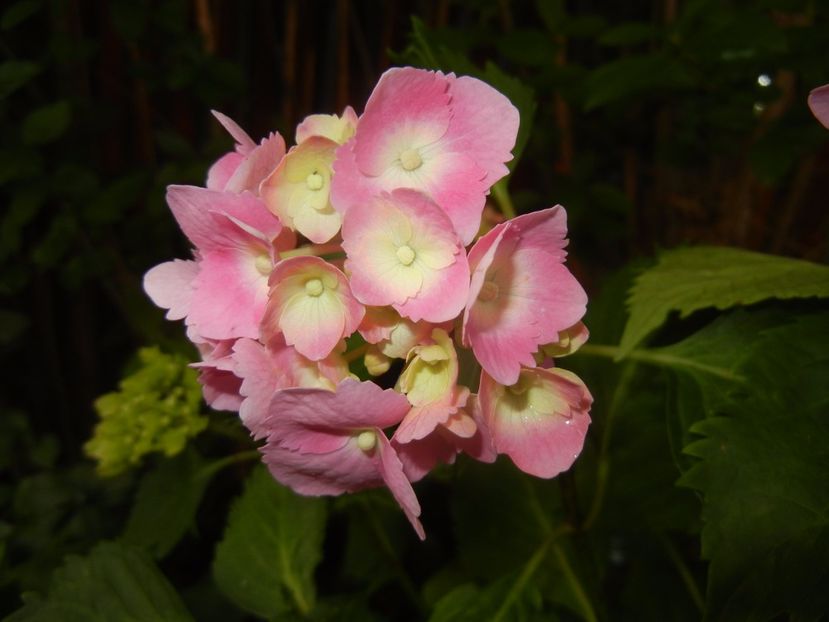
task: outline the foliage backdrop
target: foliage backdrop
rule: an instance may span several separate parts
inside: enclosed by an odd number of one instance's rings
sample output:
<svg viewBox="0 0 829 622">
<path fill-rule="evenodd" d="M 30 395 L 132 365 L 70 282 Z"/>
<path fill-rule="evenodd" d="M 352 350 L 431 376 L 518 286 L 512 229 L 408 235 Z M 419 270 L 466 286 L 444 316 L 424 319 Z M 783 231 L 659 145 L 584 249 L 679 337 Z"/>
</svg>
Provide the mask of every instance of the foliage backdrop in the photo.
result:
<svg viewBox="0 0 829 622">
<path fill-rule="evenodd" d="M 285 2 L 17 0 L 0 14 L 0 221 L 0 345 L 4 368 L 0 418 L 0 614 L 11 620 L 229 620 L 264 619 L 365 620 L 554 620 L 817 619 L 828 611 L 829 505 L 824 472 L 829 460 L 827 317 L 829 234 L 829 136 L 804 106 L 808 89 L 829 82 L 829 12 L 821 2 L 672 0 L 607 3 L 574 1 Z M 492 197 L 527 212 L 562 202 L 570 214 L 570 265 L 589 290 L 591 345 L 568 361 L 594 392 L 593 424 L 584 453 L 571 471 L 549 482 L 522 475 L 506 460 L 488 468 L 465 460 L 417 486 L 429 539 L 418 544 L 386 495 L 374 492 L 329 500 L 299 498 L 272 482 L 256 465 L 254 447 L 231 414 L 206 412 L 185 361 L 194 359 L 178 325 L 166 325 L 140 289 L 140 276 L 153 264 L 188 251 L 162 199 L 167 183 L 202 183 L 208 164 L 229 146 L 208 110 L 228 112 L 256 137 L 276 128 L 287 137 L 304 114 L 361 106 L 378 76 L 392 62 L 478 75 L 506 93 L 521 110 L 520 159 Z M 105 439 L 97 435 L 100 473 L 82 451 L 99 416 L 109 423 Z"/>
</svg>

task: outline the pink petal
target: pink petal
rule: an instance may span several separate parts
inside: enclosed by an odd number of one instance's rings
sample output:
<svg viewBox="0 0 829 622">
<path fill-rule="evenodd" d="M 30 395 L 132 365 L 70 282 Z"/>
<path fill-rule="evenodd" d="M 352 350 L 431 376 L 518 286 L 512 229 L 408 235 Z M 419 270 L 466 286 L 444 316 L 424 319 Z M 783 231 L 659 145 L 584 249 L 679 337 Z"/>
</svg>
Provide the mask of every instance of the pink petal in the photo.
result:
<svg viewBox="0 0 829 622">
<path fill-rule="evenodd" d="M 451 416 L 457 413 L 459 409 L 464 407 L 469 396 L 469 389 L 462 386 L 454 386 L 451 391 L 441 400 L 412 408 L 400 424 L 393 437 L 400 443 L 405 443 L 426 437 L 439 425 L 447 423 Z"/>
<path fill-rule="evenodd" d="M 425 533 L 418 518 L 421 512 L 421 508 L 410 482 L 404 473 L 403 466 L 395 451 L 384 434 L 380 432 L 377 437 L 378 441 L 377 451 L 379 452 L 381 463 L 381 474 L 392 495 L 401 507 L 421 540 L 425 540 Z"/>
<path fill-rule="evenodd" d="M 234 121 L 229 117 L 220 112 L 215 110 L 210 110 L 213 115 L 236 142 L 239 153 L 243 155 L 247 155 L 256 148 L 256 144 L 244 130 Z"/>
<path fill-rule="evenodd" d="M 829 129 L 829 84 L 812 89 L 808 98 L 808 104 L 815 117 L 818 119 L 825 128 Z"/>
<path fill-rule="evenodd" d="M 145 275 L 143 281 L 144 290 L 155 304 L 159 307 L 169 309 L 165 317 L 170 320 L 177 320 L 182 319 L 188 315 L 193 295 L 193 282 L 200 270 L 197 262 L 177 259 L 170 262 L 162 263 L 149 270 Z"/>
<path fill-rule="evenodd" d="M 468 76 L 462 76 L 457 78 L 450 78 L 450 92 L 453 112 L 451 122 L 446 134 L 441 141 L 442 146 L 450 147 L 454 151 L 466 154 L 485 170 L 485 186 L 490 187 L 509 172 L 504 163 L 511 160 L 519 126 L 519 112 L 505 96 L 484 82 Z"/>
<path fill-rule="evenodd" d="M 492 435 L 494 447 L 498 452 L 507 454 L 520 469 L 538 477 L 551 478 L 570 467 L 581 451 L 590 421 L 589 413 L 592 397 L 580 379 L 566 370 L 537 368 L 524 371 L 536 384 L 533 391 L 537 391 L 542 408 L 532 402 L 532 397 L 512 401 L 507 391 L 483 371 L 479 396 L 484 419 Z M 524 405 L 523 410 L 515 405 Z"/>
<path fill-rule="evenodd" d="M 279 133 L 272 133 L 266 138 L 262 140 L 261 144 L 251 151 L 237 169 L 225 187 L 225 191 L 233 193 L 240 193 L 246 190 L 250 191 L 258 195 L 259 185 L 277 166 L 286 153 L 286 146 L 284 140 Z"/>
<path fill-rule="evenodd" d="M 244 160 L 244 156 L 241 153 L 235 152 L 229 152 L 220 157 L 209 169 L 207 174 L 206 187 L 211 190 L 223 191 L 234 173 Z"/>
<path fill-rule="evenodd" d="M 427 71 L 406 67 L 389 69 L 381 77 L 370 97 L 359 123 L 355 147 L 356 162 L 364 175 L 377 176 L 383 173 L 397 154 L 388 150 L 402 132 L 415 141 L 406 147 L 421 147 L 435 142 L 443 136 L 449 126 L 450 114 L 448 90 L 449 84 L 444 76 Z"/>
</svg>

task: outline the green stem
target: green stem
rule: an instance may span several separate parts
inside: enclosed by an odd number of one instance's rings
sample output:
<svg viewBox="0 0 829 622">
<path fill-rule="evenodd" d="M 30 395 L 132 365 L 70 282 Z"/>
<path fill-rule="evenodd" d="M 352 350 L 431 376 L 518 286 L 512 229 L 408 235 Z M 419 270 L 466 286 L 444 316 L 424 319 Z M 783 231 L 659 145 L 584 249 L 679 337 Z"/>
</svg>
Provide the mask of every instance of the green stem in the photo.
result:
<svg viewBox="0 0 829 622">
<path fill-rule="evenodd" d="M 496 183 L 492 188 L 492 194 L 498 203 L 499 206 L 502 213 L 508 220 L 516 217 L 516 212 L 509 193 L 506 180 L 503 180 Z"/>
<path fill-rule="evenodd" d="M 623 356 L 627 359 L 664 367 L 676 368 L 699 371 L 733 382 L 743 383 L 745 378 L 727 369 L 690 360 L 655 350 L 634 350 Z M 577 352 L 589 356 L 593 356 L 618 360 L 621 354 L 621 349 L 617 346 L 598 344 L 585 344 Z"/>
<path fill-rule="evenodd" d="M 491 622 L 500 622 L 509 611 L 515 601 L 522 592 L 527 584 L 534 574 L 539 566 L 546 556 L 549 549 L 558 538 L 573 531 L 571 525 L 565 525 L 560 528 L 550 532 L 543 542 L 525 565 L 516 581 L 513 585 L 500 606 L 495 615 L 491 618 Z"/>
<path fill-rule="evenodd" d="M 609 450 L 614 420 L 622 405 L 627 398 L 632 381 L 635 375 L 636 364 L 628 362 L 623 368 L 611 402 L 608 409 L 599 451 L 596 484 L 596 490 L 587 516 L 582 525 L 582 530 L 587 530 L 594 524 L 600 513 L 602 507 L 607 485 L 607 481 L 610 471 Z"/>
<path fill-rule="evenodd" d="M 580 606 L 584 618 L 589 622 L 596 622 L 597 618 L 592 606 L 581 583 L 576 575 L 563 550 L 557 543 L 553 542 L 552 549 L 571 589 Z"/>
<path fill-rule="evenodd" d="M 700 612 L 703 612 L 705 605 L 703 597 L 687 565 L 677 550 L 675 546 L 665 534 L 658 534 L 658 538 L 681 578 L 694 604 Z"/>
<path fill-rule="evenodd" d="M 209 479 L 219 471 L 225 467 L 236 463 L 260 458 L 260 453 L 258 450 L 250 450 L 237 453 L 215 461 L 205 466 L 196 474 L 195 479 Z"/>
</svg>

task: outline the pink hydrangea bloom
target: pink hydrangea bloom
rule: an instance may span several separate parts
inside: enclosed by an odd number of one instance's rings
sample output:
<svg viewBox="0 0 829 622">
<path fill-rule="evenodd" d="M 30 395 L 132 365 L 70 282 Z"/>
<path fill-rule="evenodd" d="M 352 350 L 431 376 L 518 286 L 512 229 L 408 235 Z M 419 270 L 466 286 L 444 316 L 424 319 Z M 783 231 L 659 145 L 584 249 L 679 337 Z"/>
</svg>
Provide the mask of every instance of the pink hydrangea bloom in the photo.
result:
<svg viewBox="0 0 829 622">
<path fill-rule="evenodd" d="M 396 452 L 382 430 L 399 422 L 410 408 L 404 396 L 391 390 L 383 390 L 371 383 L 347 379 L 339 384 L 335 392 L 322 389 L 285 389 L 275 393 L 262 426 L 267 433 L 267 442 L 261 450 L 265 461 L 274 477 L 301 494 L 312 495 L 333 495 L 386 485 L 403 510 L 421 539 L 426 538 L 419 520 L 420 506 Z"/>
<path fill-rule="evenodd" d="M 493 446 L 498 453 L 507 454 L 521 470 L 539 477 L 550 478 L 570 468 L 582 449 L 590 421 L 589 410 L 592 403 L 592 397 L 583 382 L 574 374 L 562 369 L 524 368 L 515 384 L 507 386 L 498 383 L 484 371 L 481 376 L 479 399 L 483 420 L 491 435 Z"/>
<path fill-rule="evenodd" d="M 217 111 L 212 111 L 215 117 L 236 141 L 235 150 L 224 155 L 208 170 L 207 189 L 238 193 L 248 191 L 258 194 L 260 184 L 276 167 L 285 154 L 286 146 L 284 140 L 278 132 L 269 134 L 258 146 L 243 129 L 227 116 Z"/>
<path fill-rule="evenodd" d="M 381 306 L 390 305 L 403 316 L 415 321 L 443 322 L 454 319 L 464 307 L 469 286 L 469 269 L 465 252 L 444 212 L 422 193 L 406 189 L 399 189 L 373 197 L 365 203 L 355 205 L 345 214 L 342 233 L 344 249 L 347 255 L 345 267 L 351 274 L 351 287 L 356 298 L 366 305 Z"/>
<path fill-rule="evenodd" d="M 827 84 L 812 90 L 808 98 L 808 104 L 815 117 L 820 121 L 823 126 L 829 129 L 829 84 Z"/>
<path fill-rule="evenodd" d="M 313 360 L 319 360 L 328 356 L 341 340 L 355 332 L 364 316 L 364 307 L 353 296 L 346 276 L 334 266 L 317 257 L 303 256 L 283 260 L 277 264 L 270 278 L 271 287 L 262 326 L 262 333 L 266 339 L 277 332 L 283 332 L 287 345 L 292 345 L 304 356 Z"/>
<path fill-rule="evenodd" d="M 257 337 L 268 294 L 268 278 L 272 270 L 277 251 L 274 241 L 283 229 L 277 218 L 268 212 L 261 200 L 249 193 L 233 194 L 188 186 L 169 186 L 166 199 L 182 230 L 196 249 L 196 262 L 176 260 L 159 265 L 149 271 L 144 278 L 144 289 L 156 304 L 169 310 L 167 317 L 173 319 L 185 317 L 191 337 L 198 341 L 232 339 L 242 337 Z"/>
<path fill-rule="evenodd" d="M 348 365 L 337 350 L 321 361 L 311 361 L 286 344 L 282 335 L 276 335 L 265 344 L 251 339 L 240 339 L 235 342 L 231 358 L 232 370 L 240 380 L 239 392 L 241 402 L 239 412 L 241 420 L 257 440 L 264 435 L 262 423 L 266 416 L 271 399 L 277 390 L 297 387 L 326 389 L 334 391 L 338 383 L 349 376 Z"/>
<path fill-rule="evenodd" d="M 472 276 L 463 322 L 463 344 L 472 348 L 483 369 L 501 384 L 510 385 L 516 382 L 522 366 L 535 366 L 533 355 L 540 345 L 558 341 L 560 332 L 575 324 L 585 313 L 587 298 L 584 290 L 564 265 L 566 238 L 566 213 L 560 205 L 549 209 L 520 216 L 497 226 L 479 240 L 469 253 Z"/>
<path fill-rule="evenodd" d="M 339 232 L 342 220 L 341 214 L 334 210 L 329 200 L 332 165 L 337 143 L 325 137 L 310 136 L 305 141 L 291 149 L 268 178 L 261 183 L 260 192 L 269 209 L 288 227 L 300 233 L 313 242 L 320 244 L 329 241 Z"/>
<path fill-rule="evenodd" d="M 501 93 L 477 79 L 406 67 L 391 69 L 384 73 L 370 97 L 352 140 L 338 150 L 332 189 L 332 201 L 336 209 L 346 213 L 355 205 L 365 204 L 374 194 L 399 188 L 412 188 L 428 194 L 448 215 L 464 245 L 469 244 L 477 233 L 486 196 L 491 186 L 509 172 L 504 163 L 511 159 L 519 124 L 519 112 Z"/>
</svg>

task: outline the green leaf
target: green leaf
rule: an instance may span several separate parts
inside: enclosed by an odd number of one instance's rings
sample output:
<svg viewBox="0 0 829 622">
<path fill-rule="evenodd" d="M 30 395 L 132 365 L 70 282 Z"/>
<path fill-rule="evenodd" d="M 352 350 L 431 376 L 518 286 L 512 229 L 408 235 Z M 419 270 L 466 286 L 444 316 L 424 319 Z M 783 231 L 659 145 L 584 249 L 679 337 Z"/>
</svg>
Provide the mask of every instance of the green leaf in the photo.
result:
<svg viewBox="0 0 829 622">
<path fill-rule="evenodd" d="M 829 489 L 826 485 L 825 465 L 829 463 L 829 405 L 825 388 L 829 382 L 829 313 L 817 313 L 796 317 L 756 310 L 733 313 L 674 347 L 700 359 L 716 357 L 746 379 L 746 383 L 726 384 L 703 374 L 686 374 L 697 382 L 703 395 L 703 418 L 690 428 L 695 437 L 684 449 L 695 461 L 679 482 L 703 493 L 702 555 L 710 561 L 707 595 L 707 619 L 767 620 L 784 613 L 804 619 L 816 619 L 829 608 L 829 593 L 824 589 L 829 579 Z M 729 340 L 729 330 L 738 336 Z"/>
<path fill-rule="evenodd" d="M 686 67 L 676 60 L 663 53 L 654 53 L 643 55 L 626 57 L 612 61 L 595 69 L 588 77 L 585 84 L 587 91 L 585 110 L 591 110 L 609 104 L 634 98 L 638 99 L 655 92 L 662 94 L 666 91 L 688 89 L 695 84 Z"/>
<path fill-rule="evenodd" d="M 204 462 L 195 451 L 186 451 L 171 459 L 163 460 L 143 477 L 123 536 L 125 542 L 143 548 L 157 559 L 165 557 L 191 526 L 208 481 L 208 477 L 199 477 Z"/>
<path fill-rule="evenodd" d="M 524 622 L 557 620 L 556 616 L 547 612 L 541 613 L 540 596 L 536 587 L 529 588 L 502 610 L 504 602 L 516 580 L 516 575 L 510 574 L 483 588 L 469 583 L 458 586 L 438 601 L 428 622 L 478 622 L 490 620 L 497 620 L 515 622 Z"/>
<path fill-rule="evenodd" d="M 320 559 L 326 519 L 326 505 L 323 499 L 298 496 L 290 490 L 276 483 L 267 471 L 260 467 L 253 472 L 242 495 L 233 506 L 223 539 L 217 547 L 213 567 L 214 578 L 223 592 L 240 607 L 261 617 L 272 618 L 292 608 L 305 615 L 313 609 L 315 598 L 313 572 Z"/>
<path fill-rule="evenodd" d="M 4 620 L 8 622 L 109 622 L 114 620 L 134 622 L 161 620 L 168 622 L 185 622 L 193 620 L 172 587 L 148 558 L 141 551 L 120 544 L 106 542 L 98 545 L 86 558 L 70 556 L 54 574 L 46 600 L 28 597 L 24 607 Z"/>
<path fill-rule="evenodd" d="M 7 61 L 0 64 L 0 99 L 5 98 L 24 85 L 40 72 L 40 68 L 38 64 L 28 61 Z"/>
<path fill-rule="evenodd" d="M 686 317 L 695 311 L 710 307 L 725 309 L 740 305 L 748 305 L 771 298 L 784 298 L 829 297 L 829 267 L 790 258 L 768 255 L 733 248 L 700 246 L 671 250 L 660 254 L 658 263 L 637 278 L 628 298 L 629 318 L 620 343 L 621 356 L 628 354 L 649 335 L 663 324 L 672 311 L 678 311 L 681 317 Z"/>
<path fill-rule="evenodd" d="M 7 8 L 0 20 L 0 28 L 5 31 L 13 28 L 20 24 L 37 12 L 40 8 L 42 4 L 42 0 L 20 0 Z"/>
<path fill-rule="evenodd" d="M 22 138 L 25 145 L 37 145 L 51 142 L 59 138 L 68 128 L 71 118 L 71 107 L 67 101 L 59 101 L 39 108 L 30 113 L 23 121 L 22 130 Z"/>
</svg>

